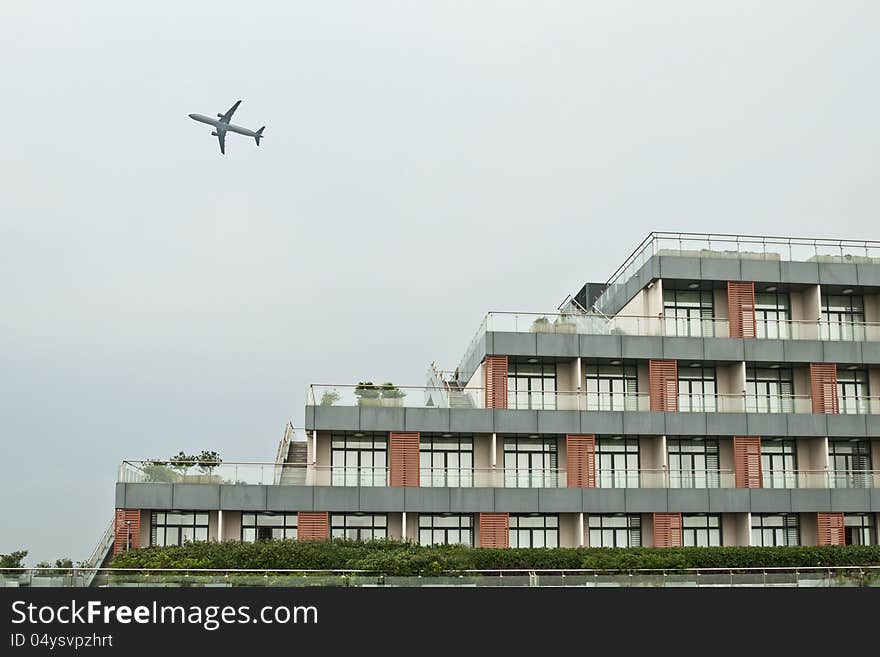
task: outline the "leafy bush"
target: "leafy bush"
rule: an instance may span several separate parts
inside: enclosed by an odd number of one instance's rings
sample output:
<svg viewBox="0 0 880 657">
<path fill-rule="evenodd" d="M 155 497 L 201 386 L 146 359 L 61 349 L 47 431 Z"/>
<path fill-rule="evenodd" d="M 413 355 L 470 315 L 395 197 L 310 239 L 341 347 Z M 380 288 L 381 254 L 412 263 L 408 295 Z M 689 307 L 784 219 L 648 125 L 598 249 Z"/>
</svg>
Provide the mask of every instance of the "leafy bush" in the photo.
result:
<svg viewBox="0 0 880 657">
<path fill-rule="evenodd" d="M 464 570 L 523 569 L 535 570 L 576 569 L 614 570 L 712 568 L 843 566 L 880 565 L 880 546 L 663 548 L 606 548 L 506 549 L 472 548 L 464 546 L 420 546 L 409 542 L 387 541 L 356 542 L 339 540 L 301 542 L 285 540 L 248 543 L 234 541 L 186 543 L 182 546 L 152 547 L 122 553 L 114 558 L 112 566 L 130 568 L 182 568 L 288 570 L 365 570 L 394 575 L 433 575 Z"/>
</svg>

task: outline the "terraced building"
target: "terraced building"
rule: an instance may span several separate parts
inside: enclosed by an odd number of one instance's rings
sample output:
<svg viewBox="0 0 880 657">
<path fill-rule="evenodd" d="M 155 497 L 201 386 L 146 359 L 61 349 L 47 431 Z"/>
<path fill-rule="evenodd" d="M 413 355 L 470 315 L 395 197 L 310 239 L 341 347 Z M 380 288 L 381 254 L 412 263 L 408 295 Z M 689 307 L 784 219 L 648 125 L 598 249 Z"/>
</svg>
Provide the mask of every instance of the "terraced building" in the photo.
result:
<svg viewBox="0 0 880 657">
<path fill-rule="evenodd" d="M 305 442 L 296 441 L 289 426 L 274 463 L 199 465 L 188 468 L 141 462 L 123 462 L 116 490 L 115 550 L 194 539 L 355 538 L 395 537 L 425 543 L 452 542 L 494 547 L 867 544 L 876 542 L 880 495 L 880 398 L 880 242 L 652 232 L 605 284 L 588 283 L 554 313 L 488 313 L 454 374 L 431 368 L 428 386 L 412 388 L 389 385 L 311 386 L 305 411 Z"/>
</svg>

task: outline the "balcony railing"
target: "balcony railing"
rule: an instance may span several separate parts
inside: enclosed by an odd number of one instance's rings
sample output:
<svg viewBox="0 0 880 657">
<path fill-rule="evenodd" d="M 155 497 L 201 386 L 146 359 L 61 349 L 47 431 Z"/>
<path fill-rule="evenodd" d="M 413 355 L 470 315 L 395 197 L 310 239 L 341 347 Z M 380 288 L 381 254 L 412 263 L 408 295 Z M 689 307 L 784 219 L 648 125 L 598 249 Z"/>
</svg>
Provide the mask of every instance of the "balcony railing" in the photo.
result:
<svg viewBox="0 0 880 657">
<path fill-rule="evenodd" d="M 388 467 L 374 467 L 319 466 L 302 464 L 283 464 L 280 477 L 275 477 L 276 463 L 222 463 L 210 473 L 162 471 L 146 461 L 124 461 L 119 467 L 118 482 L 131 483 L 241 484 L 361 487 L 382 487 L 390 485 Z M 568 474 L 566 470 L 534 468 L 420 468 L 420 487 L 479 488 L 565 488 L 568 484 Z M 689 470 L 643 469 L 600 469 L 595 470 L 595 487 L 604 489 L 619 488 L 734 488 L 736 483 L 733 471 L 725 469 Z M 838 471 L 828 470 L 776 470 L 763 472 L 763 488 L 880 488 L 880 471 L 872 470 Z"/>
<path fill-rule="evenodd" d="M 357 386 L 311 385 L 309 391 L 307 405 L 320 407 L 341 406 L 359 406 L 369 408 L 450 408 L 485 409 L 485 394 L 483 388 L 470 388 L 459 390 L 436 387 L 400 387 L 393 397 L 364 397 L 356 392 Z M 507 410 L 544 410 L 646 412 L 651 410 L 650 396 L 645 393 L 564 391 L 529 392 L 525 390 L 508 393 Z M 777 396 L 721 393 L 717 394 L 678 394 L 678 412 L 733 413 L 788 413 L 805 414 L 812 413 L 812 397 L 803 395 Z M 880 396 L 845 397 L 838 398 L 840 414 L 880 414 Z"/>
<path fill-rule="evenodd" d="M 642 267 L 653 255 L 665 255 L 698 258 L 737 258 L 770 261 L 848 263 L 861 263 L 880 264 L 880 242 L 868 240 L 819 239 L 771 236 L 689 233 L 661 232 L 652 232 L 630 255 L 606 282 L 607 287 L 594 304 L 601 310 L 606 310 L 606 304 Z"/>
<path fill-rule="evenodd" d="M 678 337 L 729 338 L 729 320 L 724 318 L 686 318 L 647 316 L 622 316 L 608 317 L 597 314 L 493 312 L 488 313 L 476 337 L 487 331 L 494 332 L 640 336 L 647 337 Z M 766 320 L 758 318 L 756 322 L 756 339 L 813 340 L 859 342 L 880 340 L 880 323 L 785 320 Z"/>
</svg>

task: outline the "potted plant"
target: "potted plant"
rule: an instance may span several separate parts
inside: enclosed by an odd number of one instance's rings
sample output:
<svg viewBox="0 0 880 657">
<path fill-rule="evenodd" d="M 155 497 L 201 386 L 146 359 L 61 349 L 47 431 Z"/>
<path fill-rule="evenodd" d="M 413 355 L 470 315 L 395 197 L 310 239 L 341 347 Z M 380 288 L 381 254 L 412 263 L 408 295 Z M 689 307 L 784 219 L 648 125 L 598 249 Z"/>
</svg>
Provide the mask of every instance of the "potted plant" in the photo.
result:
<svg viewBox="0 0 880 657">
<path fill-rule="evenodd" d="M 403 399 L 406 395 L 406 393 L 390 382 L 385 382 L 381 387 L 382 406 L 399 407 L 403 405 Z"/>
<path fill-rule="evenodd" d="M 381 394 L 380 386 L 376 385 L 371 381 L 358 383 L 354 390 L 354 394 L 358 399 L 358 404 L 364 406 L 377 406 L 381 404 L 380 396 Z"/>
<path fill-rule="evenodd" d="M 553 332 L 552 326 L 546 316 L 542 316 L 534 320 L 531 326 L 531 332 Z"/>
<path fill-rule="evenodd" d="M 554 333 L 576 334 L 577 330 L 577 326 L 569 313 L 562 313 L 554 322 Z"/>
</svg>

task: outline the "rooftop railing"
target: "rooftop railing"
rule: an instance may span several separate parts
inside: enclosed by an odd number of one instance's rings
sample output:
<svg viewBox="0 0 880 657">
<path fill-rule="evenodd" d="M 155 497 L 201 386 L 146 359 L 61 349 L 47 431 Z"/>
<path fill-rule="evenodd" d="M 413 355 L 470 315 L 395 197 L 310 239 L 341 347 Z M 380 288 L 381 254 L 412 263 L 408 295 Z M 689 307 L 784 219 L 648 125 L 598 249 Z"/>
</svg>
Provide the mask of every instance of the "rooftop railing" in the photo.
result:
<svg viewBox="0 0 880 657">
<path fill-rule="evenodd" d="M 243 484 L 351 487 L 384 487 L 390 485 L 389 468 L 382 466 L 342 466 L 292 465 L 287 469 L 291 476 L 273 479 L 275 463 L 225 463 L 212 474 L 164 472 L 155 471 L 146 461 L 125 461 L 120 465 L 118 481 L 127 483 Z M 420 469 L 419 486 L 427 488 L 567 488 L 568 473 L 565 469 L 547 468 L 476 467 L 468 468 L 424 468 Z M 733 488 L 737 485 L 734 473 L 731 469 L 600 468 L 593 473 L 593 487 L 602 489 L 623 488 L 674 488 L 678 489 Z M 763 473 L 762 487 L 770 488 L 880 488 L 880 470 L 774 470 Z"/>
<path fill-rule="evenodd" d="M 475 340 L 485 331 L 496 332 L 607 335 L 722 338 L 729 338 L 729 320 L 724 318 L 687 318 L 640 316 L 623 316 L 607 317 L 597 314 L 498 312 L 487 313 Z M 817 320 L 770 320 L 756 319 L 756 339 L 811 340 L 854 342 L 880 341 L 880 323 L 852 322 L 845 323 Z"/>
<path fill-rule="evenodd" d="M 777 261 L 880 264 L 880 241 L 748 235 L 694 233 L 679 232 L 651 232 L 608 279 L 605 291 L 600 295 L 595 304 L 600 309 L 654 255 L 667 255 L 700 258 L 736 258 Z"/>
<path fill-rule="evenodd" d="M 322 407 L 341 406 L 359 406 L 369 408 L 448 408 L 485 409 L 485 392 L 481 387 L 456 390 L 427 387 L 401 387 L 394 397 L 373 396 L 364 397 L 356 393 L 357 386 L 311 385 L 309 393 L 309 405 Z M 564 391 L 549 390 L 536 392 L 526 391 L 508 391 L 507 410 L 542 410 L 647 412 L 652 409 L 649 393 Z M 677 395 L 678 412 L 722 413 L 788 413 L 805 414 L 813 412 L 812 398 L 808 395 L 773 396 L 744 393 L 735 394 L 715 393 L 681 393 Z M 839 414 L 880 414 L 880 396 L 839 396 Z M 316 398 L 324 402 L 315 404 Z"/>
</svg>

